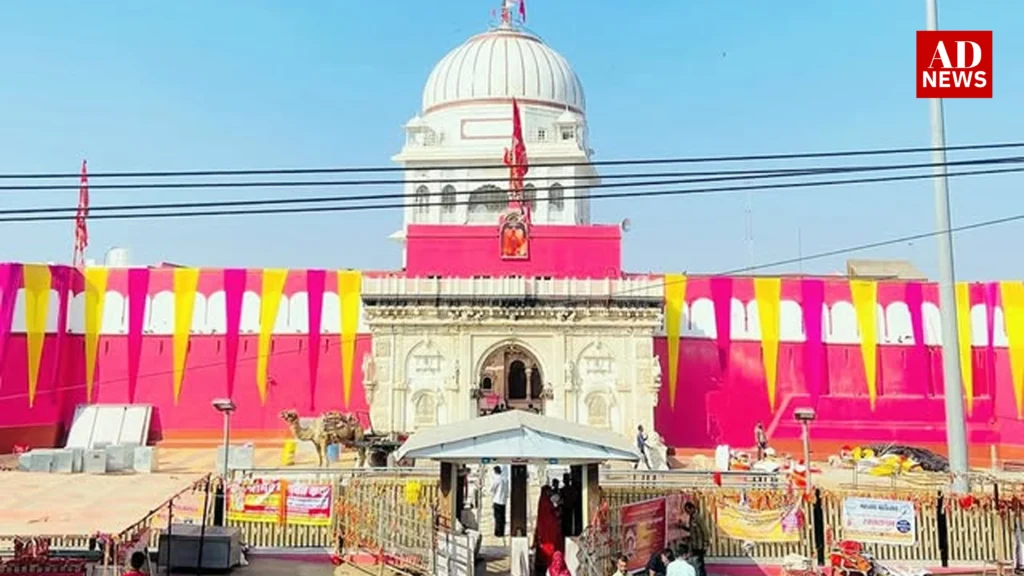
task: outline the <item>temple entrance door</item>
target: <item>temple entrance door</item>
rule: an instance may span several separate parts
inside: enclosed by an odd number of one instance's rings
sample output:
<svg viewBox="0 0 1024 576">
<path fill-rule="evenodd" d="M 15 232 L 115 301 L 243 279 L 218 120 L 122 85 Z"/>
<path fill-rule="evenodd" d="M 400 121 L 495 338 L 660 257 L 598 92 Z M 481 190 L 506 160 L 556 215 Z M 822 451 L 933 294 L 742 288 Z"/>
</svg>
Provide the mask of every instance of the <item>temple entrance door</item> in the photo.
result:
<svg viewBox="0 0 1024 576">
<path fill-rule="evenodd" d="M 478 407 L 480 415 L 492 413 L 497 406 L 502 405 L 508 409 L 530 410 L 539 413 L 544 413 L 544 383 L 541 367 L 534 355 L 520 346 L 511 343 L 493 350 L 482 364 L 478 382 L 480 393 Z"/>
</svg>

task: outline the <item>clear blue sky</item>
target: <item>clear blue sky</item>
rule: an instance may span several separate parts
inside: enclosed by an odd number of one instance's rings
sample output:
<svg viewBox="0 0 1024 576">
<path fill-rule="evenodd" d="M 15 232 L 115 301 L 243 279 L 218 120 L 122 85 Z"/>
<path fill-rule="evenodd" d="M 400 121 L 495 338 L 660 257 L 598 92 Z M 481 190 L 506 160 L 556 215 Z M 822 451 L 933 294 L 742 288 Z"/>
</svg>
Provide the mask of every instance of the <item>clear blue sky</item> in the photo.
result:
<svg viewBox="0 0 1024 576">
<path fill-rule="evenodd" d="M 37 1 L 6 4 L 0 23 L 0 172 L 74 172 L 84 156 L 94 171 L 385 165 L 402 144 L 401 125 L 418 110 L 422 85 L 435 62 L 469 36 L 485 29 L 496 0 L 448 0 L 433 2 L 194 0 L 158 3 Z M 914 98 L 914 31 L 924 26 L 923 0 L 646 1 L 528 0 L 530 28 L 568 58 L 585 84 L 593 144 L 599 159 L 760 153 L 929 145 L 928 104 Z M 390 268 L 400 265 L 398 247 L 384 238 L 401 225 L 398 211 L 183 220 L 93 222 L 91 257 L 112 245 L 129 247 L 137 264 L 166 260 L 195 265 Z M 799 229 L 805 254 L 934 229 L 931 185 L 927 181 L 900 184 L 763 193 L 754 196 L 755 253 L 758 262 L 796 257 Z M 746 265 L 742 195 L 597 201 L 593 219 L 613 223 L 629 216 L 635 226 L 625 239 L 625 265 L 629 270 L 714 272 Z M 941 28 L 994 30 L 994 100 L 946 101 L 948 144 L 1024 140 L 1024 3 L 1019 0 L 939 0 Z M 957 237 L 958 273 L 962 279 L 1024 278 L 1019 249 L 1024 224 L 1010 224 Z M 1024 175 L 952 181 L 955 225 L 1024 212 Z M 0 260 L 69 260 L 72 224 L 0 224 Z M 93 192 L 93 204 L 309 194 L 315 190 Z M 933 240 L 858 254 L 862 257 L 906 257 L 934 275 L 936 255 Z M 75 204 L 75 192 L 3 193 L 2 208 Z M 805 272 L 842 269 L 844 257 L 805 263 Z"/>
</svg>

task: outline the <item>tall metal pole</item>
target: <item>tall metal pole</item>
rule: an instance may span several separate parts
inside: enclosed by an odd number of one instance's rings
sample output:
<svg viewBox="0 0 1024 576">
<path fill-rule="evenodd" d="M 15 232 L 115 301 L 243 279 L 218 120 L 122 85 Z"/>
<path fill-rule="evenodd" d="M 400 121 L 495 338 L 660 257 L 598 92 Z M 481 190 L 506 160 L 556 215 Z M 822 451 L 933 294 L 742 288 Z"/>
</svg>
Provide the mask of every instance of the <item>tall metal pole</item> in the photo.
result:
<svg viewBox="0 0 1024 576">
<path fill-rule="evenodd" d="M 957 493 L 968 492 L 968 455 L 958 340 L 958 330 L 955 291 L 955 277 L 949 194 L 946 162 L 943 103 L 941 98 L 931 98 L 930 102 L 932 143 L 934 168 L 935 204 L 939 252 L 939 289 L 942 333 L 942 352 L 947 443 L 950 471 L 953 476 L 952 490 Z M 926 0 L 927 30 L 934 31 L 938 29 L 937 0 Z"/>
</svg>

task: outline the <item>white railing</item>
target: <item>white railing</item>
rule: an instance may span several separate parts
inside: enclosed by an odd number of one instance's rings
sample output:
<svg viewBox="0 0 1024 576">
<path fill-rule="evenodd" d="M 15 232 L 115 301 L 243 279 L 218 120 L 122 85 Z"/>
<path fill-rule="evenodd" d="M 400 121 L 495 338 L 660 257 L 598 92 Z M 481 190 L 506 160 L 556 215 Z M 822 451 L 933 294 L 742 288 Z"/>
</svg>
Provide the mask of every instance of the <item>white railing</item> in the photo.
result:
<svg viewBox="0 0 1024 576">
<path fill-rule="evenodd" d="M 362 291 L 364 297 L 418 297 L 483 298 L 500 297 L 587 299 L 606 298 L 622 300 L 660 300 L 663 296 L 663 281 L 657 277 L 593 279 L 559 279 L 512 277 L 464 278 L 411 278 L 399 276 L 364 277 Z"/>
</svg>

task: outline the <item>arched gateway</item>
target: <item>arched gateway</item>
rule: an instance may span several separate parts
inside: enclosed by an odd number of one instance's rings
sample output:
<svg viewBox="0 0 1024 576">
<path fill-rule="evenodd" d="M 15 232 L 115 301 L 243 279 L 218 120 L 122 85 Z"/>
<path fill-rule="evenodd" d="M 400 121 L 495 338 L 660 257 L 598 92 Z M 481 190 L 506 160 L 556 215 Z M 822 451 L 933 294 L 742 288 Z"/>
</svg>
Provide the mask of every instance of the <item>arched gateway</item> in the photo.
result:
<svg viewBox="0 0 1024 576">
<path fill-rule="evenodd" d="M 485 415 L 493 412 L 500 407 L 511 409 L 526 410 L 541 414 L 544 413 L 545 382 L 542 368 L 535 354 L 521 344 L 514 341 L 506 341 L 494 347 L 484 355 L 479 365 L 477 386 L 478 394 L 478 415 Z"/>
</svg>

